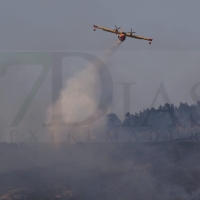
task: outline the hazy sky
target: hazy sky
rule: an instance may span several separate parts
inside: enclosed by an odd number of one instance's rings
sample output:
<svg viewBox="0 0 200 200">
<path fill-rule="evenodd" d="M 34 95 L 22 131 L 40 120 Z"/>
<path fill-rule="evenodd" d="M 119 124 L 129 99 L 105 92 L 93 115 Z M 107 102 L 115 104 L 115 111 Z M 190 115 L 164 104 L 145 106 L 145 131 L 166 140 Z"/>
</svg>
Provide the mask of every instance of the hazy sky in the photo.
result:
<svg viewBox="0 0 200 200">
<path fill-rule="evenodd" d="M 67 0 L 60 0 L 56 1 L 50 0 L 39 0 L 31 1 L 21 0 L 15 1 L 7 0 L 1 0 L 0 5 L 0 18 L 1 32 L 0 36 L 1 50 L 64 50 L 97 50 L 106 48 L 107 43 L 114 41 L 114 35 L 100 32 L 94 33 L 92 30 L 92 24 L 102 25 L 106 27 L 114 28 L 115 24 L 124 28 L 124 31 L 130 31 L 130 27 L 139 34 L 154 38 L 154 42 L 150 49 L 145 42 L 127 40 L 120 49 L 135 49 L 172 50 L 176 49 L 180 50 L 199 50 L 200 43 L 198 38 L 200 34 L 199 21 L 200 13 L 199 15 L 200 2 L 196 0 L 189 1 L 187 0 L 170 0 L 166 1 L 160 0 L 126 0 L 122 1 L 106 0 L 97 1 L 93 0 Z"/>
<path fill-rule="evenodd" d="M 123 102 L 123 93 L 122 86 L 118 83 L 125 82 L 137 82 L 131 88 L 131 103 L 130 112 L 134 113 L 140 110 L 151 106 L 154 98 L 161 82 L 163 83 L 171 102 L 177 105 L 182 101 L 190 104 L 195 102 L 190 96 L 192 86 L 200 81 L 199 77 L 200 71 L 199 65 L 200 57 L 199 53 L 200 47 L 200 29 L 199 25 L 200 13 L 200 1 L 196 0 L 150 0 L 125 0 L 121 1 L 107 0 L 96 1 L 94 0 L 56 0 L 37 0 L 33 1 L 21 0 L 14 1 L 8 0 L 0 0 L 0 52 L 9 51 L 77 51 L 88 52 L 92 54 L 99 55 L 112 44 L 117 40 L 116 35 L 98 30 L 94 33 L 92 23 L 110 28 L 114 28 L 115 25 L 123 27 L 123 31 L 130 31 L 130 27 L 138 34 L 144 36 L 154 38 L 152 45 L 145 41 L 140 41 L 128 38 L 120 46 L 118 50 L 112 58 L 109 64 L 114 86 L 114 98 L 112 107 L 112 111 L 115 112 L 122 118 L 124 113 Z M 40 67 L 23 67 L 18 66 L 13 69 L 10 68 L 0 80 L 1 84 L 0 88 L 2 93 L 0 108 L 4 110 L 4 114 L 1 116 L 4 126 L 8 122 L 8 126 L 16 115 L 26 96 L 40 72 Z M 26 116 L 27 120 L 34 119 L 39 115 L 42 115 L 42 119 L 45 119 L 45 111 L 50 103 L 51 93 L 51 74 L 49 74 L 31 105 Z M 72 68 L 83 63 L 75 58 L 71 58 L 69 62 L 63 63 Z M 160 96 L 155 106 L 165 103 Z M 63 78 L 65 74 L 69 77 L 70 73 L 63 71 Z M 43 109 L 35 110 L 36 105 Z M 80 70 L 82 66 L 75 69 Z M 200 89 L 196 89 L 198 94 Z"/>
</svg>

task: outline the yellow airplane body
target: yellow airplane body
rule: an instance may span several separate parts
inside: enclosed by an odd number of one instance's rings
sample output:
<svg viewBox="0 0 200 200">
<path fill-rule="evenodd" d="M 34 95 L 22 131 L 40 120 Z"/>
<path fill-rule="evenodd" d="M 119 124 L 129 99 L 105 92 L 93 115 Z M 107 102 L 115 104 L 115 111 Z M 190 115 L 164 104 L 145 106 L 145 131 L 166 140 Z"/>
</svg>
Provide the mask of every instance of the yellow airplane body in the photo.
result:
<svg viewBox="0 0 200 200">
<path fill-rule="evenodd" d="M 153 39 L 144 37 L 142 36 L 138 36 L 131 33 L 136 33 L 134 32 L 132 32 L 132 29 L 131 30 L 131 32 L 129 32 L 117 31 L 122 27 L 118 28 L 115 25 L 116 29 L 112 30 L 112 29 L 105 28 L 100 26 L 93 25 L 94 29 L 95 32 L 96 29 L 100 29 L 107 32 L 114 33 L 117 35 L 118 35 L 119 40 L 123 42 L 126 38 L 127 37 L 135 38 L 136 39 L 145 40 L 149 41 L 149 44 L 152 44 L 150 43 L 154 40 Z"/>
</svg>

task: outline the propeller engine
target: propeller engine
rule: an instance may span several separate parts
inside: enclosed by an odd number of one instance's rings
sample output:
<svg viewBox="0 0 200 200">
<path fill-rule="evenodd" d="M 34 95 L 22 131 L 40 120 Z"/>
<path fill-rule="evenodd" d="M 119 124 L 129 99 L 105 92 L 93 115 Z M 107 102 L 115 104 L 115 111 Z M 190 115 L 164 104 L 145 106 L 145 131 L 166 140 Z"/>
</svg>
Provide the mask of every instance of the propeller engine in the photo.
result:
<svg viewBox="0 0 200 200">
<path fill-rule="evenodd" d="M 127 32 L 131 34 L 129 35 L 132 35 L 132 33 L 136 33 L 137 32 L 133 32 L 132 29 L 131 27 L 131 32 Z"/>
<path fill-rule="evenodd" d="M 120 28 L 121 30 L 121 27 L 118 28 L 115 24 L 116 29 L 113 30 L 117 33 Z"/>
</svg>

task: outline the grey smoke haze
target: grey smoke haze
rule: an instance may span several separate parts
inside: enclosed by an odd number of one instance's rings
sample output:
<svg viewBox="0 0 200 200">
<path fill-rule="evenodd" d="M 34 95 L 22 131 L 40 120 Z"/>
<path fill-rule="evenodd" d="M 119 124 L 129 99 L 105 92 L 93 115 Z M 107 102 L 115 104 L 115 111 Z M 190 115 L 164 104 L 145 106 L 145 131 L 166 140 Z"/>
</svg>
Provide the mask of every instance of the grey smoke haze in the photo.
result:
<svg viewBox="0 0 200 200">
<path fill-rule="evenodd" d="M 134 145 L 131 143 L 103 143 L 99 144 L 97 143 L 63 144 L 52 145 L 44 144 L 20 144 L 17 148 L 10 145 L 1 145 L 1 160 L 2 164 L 0 168 L 1 171 L 0 176 L 1 194 L 6 194 L 7 199 L 12 199 L 13 195 L 24 196 L 26 200 L 33 197 L 42 198 L 48 198 L 48 194 L 54 200 L 58 194 L 61 195 L 61 199 L 77 199 L 81 198 L 88 199 L 96 198 L 103 199 L 117 198 L 126 199 L 156 199 L 188 199 L 195 200 L 199 199 L 199 182 L 198 178 L 199 158 L 199 145 L 186 143 L 174 143 L 169 144 L 165 143 L 149 144 L 135 143 Z M 5 199 L 5 195 L 1 195 L 0 198 Z M 67 194 L 71 191 L 72 195 Z M 7 154 L 3 154 L 5 150 Z"/>
</svg>

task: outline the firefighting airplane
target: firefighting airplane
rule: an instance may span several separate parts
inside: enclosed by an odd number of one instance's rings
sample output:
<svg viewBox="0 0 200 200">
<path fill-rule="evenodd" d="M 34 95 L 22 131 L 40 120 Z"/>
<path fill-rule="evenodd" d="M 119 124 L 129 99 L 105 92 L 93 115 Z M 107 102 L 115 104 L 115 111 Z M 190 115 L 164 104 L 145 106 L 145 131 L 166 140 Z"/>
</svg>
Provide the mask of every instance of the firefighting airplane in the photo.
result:
<svg viewBox="0 0 200 200">
<path fill-rule="evenodd" d="M 150 38 L 146 38 L 141 36 L 134 35 L 132 34 L 136 32 L 132 32 L 132 30 L 131 28 L 131 32 L 123 32 L 122 30 L 120 31 L 118 30 L 122 28 L 120 27 L 118 28 L 115 24 L 116 29 L 113 30 L 99 26 L 93 25 L 94 29 L 95 32 L 97 30 L 95 29 L 100 29 L 104 31 L 106 31 L 112 33 L 116 33 L 114 34 L 118 35 L 119 40 L 123 42 L 126 38 L 127 37 L 135 38 L 136 39 L 145 40 L 149 41 L 149 44 L 152 44 L 150 43 L 154 40 Z"/>
</svg>

